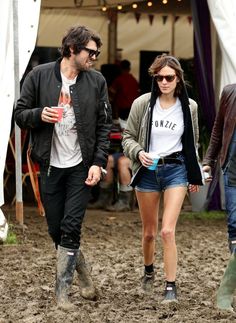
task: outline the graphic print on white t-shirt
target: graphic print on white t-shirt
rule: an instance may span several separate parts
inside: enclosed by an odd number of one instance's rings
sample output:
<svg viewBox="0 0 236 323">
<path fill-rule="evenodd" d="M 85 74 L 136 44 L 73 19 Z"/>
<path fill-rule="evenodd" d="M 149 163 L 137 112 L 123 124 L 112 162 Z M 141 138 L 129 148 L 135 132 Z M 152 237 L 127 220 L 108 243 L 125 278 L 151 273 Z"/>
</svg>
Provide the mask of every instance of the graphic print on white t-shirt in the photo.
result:
<svg viewBox="0 0 236 323">
<path fill-rule="evenodd" d="M 55 124 L 52 142 L 51 154 L 50 161 L 50 165 L 61 168 L 71 167 L 79 164 L 82 160 L 82 156 L 77 133 L 75 116 L 70 95 L 69 86 L 75 84 L 76 78 L 72 80 L 67 79 L 61 72 L 62 80 L 62 86 L 60 95 L 58 105 L 64 108 L 62 121 Z"/>
<path fill-rule="evenodd" d="M 167 109 L 161 109 L 159 98 L 158 97 L 156 103 L 153 109 L 151 132 L 149 151 L 153 155 L 161 156 L 162 157 L 167 156 L 175 152 L 182 150 L 182 144 L 181 139 L 184 129 L 183 114 L 181 104 L 179 99 L 177 98 L 174 105 Z"/>
</svg>

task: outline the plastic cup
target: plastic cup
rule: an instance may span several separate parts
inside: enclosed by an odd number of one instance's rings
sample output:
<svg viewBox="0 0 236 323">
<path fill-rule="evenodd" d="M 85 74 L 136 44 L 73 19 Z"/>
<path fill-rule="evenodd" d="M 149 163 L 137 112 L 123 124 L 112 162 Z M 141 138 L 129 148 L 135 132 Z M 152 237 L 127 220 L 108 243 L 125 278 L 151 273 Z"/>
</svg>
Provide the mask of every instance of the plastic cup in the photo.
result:
<svg viewBox="0 0 236 323">
<path fill-rule="evenodd" d="M 159 158 L 153 158 L 153 164 L 148 167 L 149 170 L 156 170 L 158 164 Z"/>
<path fill-rule="evenodd" d="M 57 122 L 61 122 L 62 121 L 63 113 L 63 109 L 65 108 L 61 107 L 52 106 L 51 108 L 56 109 L 58 113 L 58 117 Z"/>
</svg>

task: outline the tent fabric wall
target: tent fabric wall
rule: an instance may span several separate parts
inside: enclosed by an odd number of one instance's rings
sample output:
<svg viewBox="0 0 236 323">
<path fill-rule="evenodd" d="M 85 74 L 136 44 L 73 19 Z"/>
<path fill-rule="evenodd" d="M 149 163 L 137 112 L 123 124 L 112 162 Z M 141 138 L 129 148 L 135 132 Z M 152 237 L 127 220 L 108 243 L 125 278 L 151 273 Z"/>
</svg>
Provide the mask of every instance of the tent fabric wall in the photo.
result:
<svg viewBox="0 0 236 323">
<path fill-rule="evenodd" d="M 9 0 L 10 1 L 1 1 L 0 6 L 0 18 L 1 24 L 0 43 L 2 44 L 0 54 L 0 95 L 1 99 L 0 118 L 0 138 L 1 136 L 0 145 L 0 206 L 4 205 L 4 196 L 3 177 L 5 165 L 5 161 L 7 148 L 11 125 L 12 114 L 15 97 L 15 86 L 14 63 L 14 45 L 13 22 L 13 7 L 14 1 L 16 1 L 18 5 L 18 15 L 19 47 L 19 72 L 20 78 L 22 77 L 34 48 L 37 34 L 41 0 Z M 26 16 L 26 12 L 30 12 L 31 14 Z"/>
<path fill-rule="evenodd" d="M 236 39 L 235 35 L 236 25 L 236 0 L 208 0 L 208 4 L 211 16 L 219 37 L 220 45 L 222 53 L 222 67 L 221 76 L 220 93 L 224 86 L 228 84 L 235 83 L 236 77 Z"/>
</svg>

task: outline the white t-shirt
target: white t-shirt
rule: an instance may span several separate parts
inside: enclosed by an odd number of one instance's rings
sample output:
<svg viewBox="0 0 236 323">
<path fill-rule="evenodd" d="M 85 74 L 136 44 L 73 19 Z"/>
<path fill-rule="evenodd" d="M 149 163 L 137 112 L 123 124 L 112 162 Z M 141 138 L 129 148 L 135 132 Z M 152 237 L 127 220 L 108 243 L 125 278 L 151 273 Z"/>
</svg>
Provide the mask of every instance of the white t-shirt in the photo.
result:
<svg viewBox="0 0 236 323">
<path fill-rule="evenodd" d="M 62 168 L 72 167 L 79 164 L 82 160 L 82 156 L 77 134 L 75 116 L 70 95 L 69 86 L 75 84 L 76 78 L 72 80 L 68 79 L 61 73 L 62 81 L 62 87 L 59 99 L 58 106 L 64 107 L 62 121 L 55 124 L 52 142 L 50 161 L 50 165 L 55 167 Z"/>
<path fill-rule="evenodd" d="M 184 128 L 183 114 L 180 100 L 177 97 L 176 103 L 168 109 L 162 109 L 160 105 L 159 96 L 153 109 L 153 114 L 151 132 L 149 151 L 154 157 L 164 157 L 169 155 L 175 152 L 183 150 L 182 149 L 181 135 L 183 134 Z"/>
</svg>

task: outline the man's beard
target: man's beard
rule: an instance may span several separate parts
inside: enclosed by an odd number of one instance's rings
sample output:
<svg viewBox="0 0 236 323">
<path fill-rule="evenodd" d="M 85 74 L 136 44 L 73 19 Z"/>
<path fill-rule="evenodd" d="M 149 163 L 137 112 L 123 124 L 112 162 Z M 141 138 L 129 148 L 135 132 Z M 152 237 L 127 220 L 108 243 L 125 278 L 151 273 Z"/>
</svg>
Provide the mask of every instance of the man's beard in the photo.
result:
<svg viewBox="0 0 236 323">
<path fill-rule="evenodd" d="M 93 66 L 93 65 L 92 61 L 91 64 L 86 63 L 82 64 L 78 62 L 75 62 L 75 66 L 78 72 L 81 71 L 86 71 L 90 70 Z"/>
</svg>

